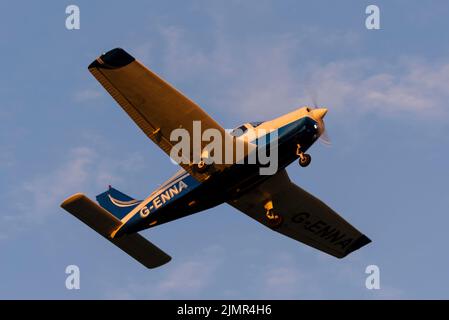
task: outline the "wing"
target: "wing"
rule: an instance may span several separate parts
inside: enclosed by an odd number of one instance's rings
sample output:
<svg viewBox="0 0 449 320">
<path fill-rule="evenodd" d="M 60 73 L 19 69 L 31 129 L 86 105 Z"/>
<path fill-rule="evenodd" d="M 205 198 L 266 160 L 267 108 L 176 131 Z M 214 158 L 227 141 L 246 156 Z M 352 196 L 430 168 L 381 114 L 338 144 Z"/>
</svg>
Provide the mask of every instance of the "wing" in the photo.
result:
<svg viewBox="0 0 449 320">
<path fill-rule="evenodd" d="M 268 227 L 264 206 L 268 200 L 273 202 L 275 212 L 283 217 L 283 223 L 273 230 L 336 257 L 341 258 L 371 242 L 366 236 L 361 233 L 320 200 L 291 182 L 285 169 L 273 176 L 254 189 L 246 193 L 239 198 L 228 202 L 231 205 Z"/>
<path fill-rule="evenodd" d="M 222 137 L 229 136 L 222 127 L 196 104 L 143 65 L 122 49 L 116 48 L 102 55 L 87 67 L 94 76 L 150 139 L 156 143 L 161 149 L 169 155 L 174 144 L 170 139 L 171 132 L 175 129 L 182 128 L 187 130 L 193 138 L 193 121 L 201 121 L 201 133 L 210 128 L 218 130 Z M 199 154 L 196 154 L 191 141 L 190 156 L 183 158 L 181 166 L 198 180 L 203 180 L 208 176 L 192 170 L 192 164 Z M 214 165 L 215 170 L 223 170 L 224 165 Z M 205 146 L 207 142 L 201 142 L 201 151 Z"/>
</svg>

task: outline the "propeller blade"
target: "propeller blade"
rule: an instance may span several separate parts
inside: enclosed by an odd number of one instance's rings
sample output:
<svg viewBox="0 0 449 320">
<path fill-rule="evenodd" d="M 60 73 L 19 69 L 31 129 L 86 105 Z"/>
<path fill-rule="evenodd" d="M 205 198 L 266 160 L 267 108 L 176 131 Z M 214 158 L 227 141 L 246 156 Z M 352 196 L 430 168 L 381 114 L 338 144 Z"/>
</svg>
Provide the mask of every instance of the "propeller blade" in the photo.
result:
<svg viewBox="0 0 449 320">
<path fill-rule="evenodd" d="M 332 144 L 328 134 L 327 133 L 326 129 L 321 135 L 319 139 L 320 142 L 326 146 L 331 146 Z"/>
<path fill-rule="evenodd" d="M 325 127 L 324 121 L 321 116 L 321 118 L 318 122 L 320 134 L 319 140 L 322 144 L 326 146 L 330 146 L 332 145 L 331 140 L 329 136 Z M 323 108 L 319 106 L 318 99 L 318 94 L 316 90 L 309 88 L 308 89 L 308 94 L 311 100 L 312 104 L 312 114 L 314 110 L 320 109 Z"/>
</svg>

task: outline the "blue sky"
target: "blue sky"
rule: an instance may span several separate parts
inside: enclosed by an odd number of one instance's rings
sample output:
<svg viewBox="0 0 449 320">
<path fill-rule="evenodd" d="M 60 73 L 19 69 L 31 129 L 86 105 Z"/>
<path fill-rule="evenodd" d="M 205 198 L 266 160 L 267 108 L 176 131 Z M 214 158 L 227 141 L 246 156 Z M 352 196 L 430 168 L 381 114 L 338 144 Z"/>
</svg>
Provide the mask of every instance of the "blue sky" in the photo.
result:
<svg viewBox="0 0 449 320">
<path fill-rule="evenodd" d="M 134 1 L 126 6 L 119 2 L 87 1 L 44 3 L 18 1 L 0 3 L 0 44 L 3 60 L 0 78 L 0 200 L 2 204 L 0 219 L 0 298 L 113 298 L 217 298 L 310 299 L 449 298 L 448 214 L 449 86 L 449 5 L 445 0 L 426 3 L 419 1 L 259 1 Z M 143 232 L 148 238 L 174 257 L 171 263 L 159 269 L 146 270 L 58 207 L 66 196 L 81 191 L 93 198 L 110 184 L 137 198 L 143 198 L 177 170 L 164 153 L 148 140 L 89 73 L 86 66 L 102 52 L 121 46 L 194 100 L 227 129 L 245 122 L 269 119 L 311 102 L 314 95 L 320 104 L 330 108 L 325 122 L 333 142 L 331 149 L 318 144 L 310 150 L 314 161 L 306 170 L 293 163 L 288 169 L 291 179 L 327 203 L 371 238 L 373 243 L 340 261 L 272 232 L 226 205 Z M 76 3 L 81 9 L 81 30 L 70 31 L 65 28 L 65 7 Z M 365 7 L 376 3 L 381 9 L 381 31 L 365 29 Z M 81 269 L 81 290 L 65 289 L 65 266 L 76 263 Z M 371 264 L 380 266 L 381 290 L 365 289 L 365 267 Z"/>
</svg>

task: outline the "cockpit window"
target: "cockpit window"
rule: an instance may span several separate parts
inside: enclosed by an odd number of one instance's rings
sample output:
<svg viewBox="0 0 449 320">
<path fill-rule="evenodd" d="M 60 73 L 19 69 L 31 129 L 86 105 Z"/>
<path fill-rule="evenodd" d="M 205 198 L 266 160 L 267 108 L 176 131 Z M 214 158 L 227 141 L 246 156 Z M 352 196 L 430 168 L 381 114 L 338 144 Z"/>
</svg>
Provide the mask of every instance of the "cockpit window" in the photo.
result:
<svg viewBox="0 0 449 320">
<path fill-rule="evenodd" d="M 234 129 L 235 130 L 232 130 L 230 134 L 233 136 L 238 137 L 244 134 L 248 129 L 245 125 L 243 125 L 239 127 Z"/>
<path fill-rule="evenodd" d="M 257 127 L 263 123 L 263 121 L 257 121 L 253 122 L 249 122 L 253 127 Z"/>
</svg>

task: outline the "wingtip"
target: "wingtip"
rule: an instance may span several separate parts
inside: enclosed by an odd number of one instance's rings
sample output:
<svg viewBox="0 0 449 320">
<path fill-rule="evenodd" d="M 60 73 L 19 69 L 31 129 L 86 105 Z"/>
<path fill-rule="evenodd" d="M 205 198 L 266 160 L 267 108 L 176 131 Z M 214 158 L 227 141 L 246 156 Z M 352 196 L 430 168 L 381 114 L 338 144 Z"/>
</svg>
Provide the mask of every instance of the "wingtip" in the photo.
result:
<svg viewBox="0 0 449 320">
<path fill-rule="evenodd" d="M 65 209 L 69 205 L 74 202 L 85 196 L 83 193 L 75 193 L 67 198 L 62 202 L 60 206 Z"/>
<path fill-rule="evenodd" d="M 135 61 L 135 58 L 123 49 L 121 48 L 115 48 L 103 54 L 91 63 L 88 67 L 88 69 L 97 68 L 111 69 L 115 69 L 123 67 Z"/>
<path fill-rule="evenodd" d="M 162 266 L 168 263 L 172 260 L 172 257 L 166 254 L 166 256 L 164 260 L 159 263 L 150 265 L 145 265 L 147 269 L 154 269 Z"/>
<path fill-rule="evenodd" d="M 372 242 L 373 241 L 366 236 L 367 235 L 362 234 L 356 241 L 351 244 L 346 253 L 346 255 L 347 255 L 355 251 Z"/>
</svg>

